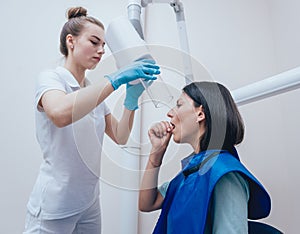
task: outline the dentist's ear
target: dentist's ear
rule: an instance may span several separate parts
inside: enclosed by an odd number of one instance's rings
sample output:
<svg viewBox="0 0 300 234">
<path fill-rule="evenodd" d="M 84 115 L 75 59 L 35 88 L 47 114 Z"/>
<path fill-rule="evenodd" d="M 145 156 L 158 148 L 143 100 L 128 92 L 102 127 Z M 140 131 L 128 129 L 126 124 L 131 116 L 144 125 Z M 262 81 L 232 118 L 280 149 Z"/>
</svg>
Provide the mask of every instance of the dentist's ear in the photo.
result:
<svg viewBox="0 0 300 234">
<path fill-rule="evenodd" d="M 73 36 L 70 34 L 69 33 L 66 37 L 66 43 L 69 48 L 73 49 L 74 47 L 74 43 Z"/>
</svg>

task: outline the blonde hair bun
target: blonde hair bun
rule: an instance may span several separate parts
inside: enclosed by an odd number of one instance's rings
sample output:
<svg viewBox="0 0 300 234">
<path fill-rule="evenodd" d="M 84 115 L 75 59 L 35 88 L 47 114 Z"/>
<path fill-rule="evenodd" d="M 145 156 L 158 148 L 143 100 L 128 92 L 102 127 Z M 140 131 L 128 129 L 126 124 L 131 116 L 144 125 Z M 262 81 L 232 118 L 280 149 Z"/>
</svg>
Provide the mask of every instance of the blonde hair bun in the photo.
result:
<svg viewBox="0 0 300 234">
<path fill-rule="evenodd" d="M 82 17 L 82 16 L 86 17 L 87 15 L 87 10 L 85 8 L 81 7 L 73 7 L 69 9 L 67 13 L 67 17 L 69 21 L 71 18 Z"/>
</svg>

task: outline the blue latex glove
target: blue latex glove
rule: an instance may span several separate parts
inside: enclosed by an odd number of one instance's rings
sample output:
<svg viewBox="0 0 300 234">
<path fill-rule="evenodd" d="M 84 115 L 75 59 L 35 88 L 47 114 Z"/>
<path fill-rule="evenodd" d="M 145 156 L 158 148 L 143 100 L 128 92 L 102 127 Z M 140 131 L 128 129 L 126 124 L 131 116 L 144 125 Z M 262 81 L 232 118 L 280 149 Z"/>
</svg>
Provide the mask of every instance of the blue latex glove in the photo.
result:
<svg viewBox="0 0 300 234">
<path fill-rule="evenodd" d="M 159 67 L 160 66 L 156 65 L 154 60 L 148 59 L 145 59 L 134 62 L 131 64 L 122 68 L 121 69 L 114 73 L 109 75 L 105 75 L 105 77 L 109 79 L 112 85 L 115 90 L 119 88 L 121 85 L 135 80 L 141 78 L 144 80 L 153 80 L 157 79 L 154 75 L 160 74 Z"/>
<path fill-rule="evenodd" d="M 138 109 L 138 100 L 141 95 L 145 89 L 143 84 L 140 81 L 140 83 L 133 85 L 127 83 L 126 88 L 126 95 L 124 103 L 124 106 L 129 110 L 134 110 Z M 148 80 L 150 81 L 143 81 L 147 88 L 148 87 L 153 83 L 153 80 Z"/>
</svg>

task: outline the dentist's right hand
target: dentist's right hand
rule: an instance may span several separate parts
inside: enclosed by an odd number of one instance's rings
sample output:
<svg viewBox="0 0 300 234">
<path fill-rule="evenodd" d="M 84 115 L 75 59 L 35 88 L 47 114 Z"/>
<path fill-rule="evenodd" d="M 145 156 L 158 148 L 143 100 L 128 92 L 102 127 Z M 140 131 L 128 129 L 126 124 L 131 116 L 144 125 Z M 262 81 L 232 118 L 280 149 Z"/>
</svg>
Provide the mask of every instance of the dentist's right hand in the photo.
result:
<svg viewBox="0 0 300 234">
<path fill-rule="evenodd" d="M 158 79 L 154 76 L 160 74 L 159 66 L 155 64 L 155 61 L 150 59 L 144 59 L 132 63 L 120 69 L 116 72 L 109 75 L 105 75 L 106 79 L 107 77 L 111 83 L 112 87 L 113 85 L 114 90 L 118 89 L 122 84 L 125 84 L 140 78 L 146 80 L 154 80 Z"/>
</svg>

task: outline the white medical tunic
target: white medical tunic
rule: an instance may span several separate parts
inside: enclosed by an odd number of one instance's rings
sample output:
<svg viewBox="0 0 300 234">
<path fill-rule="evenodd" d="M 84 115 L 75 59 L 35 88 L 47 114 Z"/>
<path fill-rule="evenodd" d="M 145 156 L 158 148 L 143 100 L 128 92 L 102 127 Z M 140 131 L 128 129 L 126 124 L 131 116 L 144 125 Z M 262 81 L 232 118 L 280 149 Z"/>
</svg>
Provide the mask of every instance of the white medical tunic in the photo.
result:
<svg viewBox="0 0 300 234">
<path fill-rule="evenodd" d="M 99 196 L 100 159 L 105 128 L 105 115 L 111 113 L 104 102 L 99 105 L 90 113 L 81 119 L 65 127 L 60 128 L 56 127 L 48 117 L 39 104 L 40 99 L 45 92 L 51 90 L 60 90 L 66 93 L 71 93 L 81 88 L 73 75 L 66 69 L 62 67 L 57 67 L 56 69 L 43 72 L 39 77 L 37 82 L 35 99 L 36 133 L 37 139 L 43 154 L 43 160 L 36 183 L 35 184 L 28 203 L 27 208 L 33 215 L 38 216 L 40 213 L 44 219 L 55 219 L 68 217 L 83 211 L 92 205 Z M 76 111 L 76 103 L 73 110 Z"/>
</svg>

